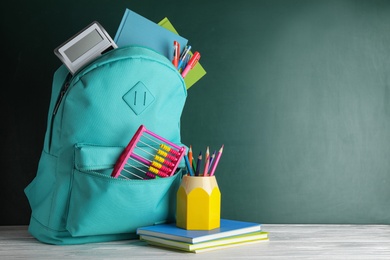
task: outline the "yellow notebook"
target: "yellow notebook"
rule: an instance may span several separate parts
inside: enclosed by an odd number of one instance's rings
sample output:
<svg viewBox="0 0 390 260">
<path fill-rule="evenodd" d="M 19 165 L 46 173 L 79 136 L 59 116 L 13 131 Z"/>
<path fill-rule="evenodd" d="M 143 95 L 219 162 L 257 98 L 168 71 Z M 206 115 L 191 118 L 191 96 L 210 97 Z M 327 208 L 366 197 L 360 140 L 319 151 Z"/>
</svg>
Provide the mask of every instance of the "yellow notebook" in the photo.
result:
<svg viewBox="0 0 390 260">
<path fill-rule="evenodd" d="M 184 79 L 184 80 L 186 84 L 186 88 L 188 89 L 203 77 L 206 73 L 206 72 L 202 66 L 198 61 L 197 63 L 188 73 Z M 166 16 L 165 18 L 158 23 L 158 25 L 159 25 L 177 34 L 179 34 L 178 33 Z"/>
</svg>

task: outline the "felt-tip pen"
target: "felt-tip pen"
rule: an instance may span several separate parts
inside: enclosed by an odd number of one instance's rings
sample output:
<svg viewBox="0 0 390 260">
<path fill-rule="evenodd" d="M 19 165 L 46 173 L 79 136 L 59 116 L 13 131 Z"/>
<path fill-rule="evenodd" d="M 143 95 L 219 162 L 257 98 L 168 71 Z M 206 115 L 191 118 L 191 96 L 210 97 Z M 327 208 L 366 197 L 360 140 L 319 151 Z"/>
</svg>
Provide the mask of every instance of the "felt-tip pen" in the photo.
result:
<svg viewBox="0 0 390 260">
<path fill-rule="evenodd" d="M 191 58 L 183 71 L 181 75 L 182 75 L 183 79 L 187 74 L 196 64 L 199 60 L 201 56 L 199 52 L 196 51 Z"/>
<path fill-rule="evenodd" d="M 174 41 L 174 51 L 173 60 L 173 64 L 177 69 L 178 67 L 179 57 L 180 53 L 179 55 L 180 49 L 180 44 L 176 41 Z"/>
<path fill-rule="evenodd" d="M 189 54 L 190 49 L 191 51 L 191 46 L 189 45 L 190 46 L 186 46 L 181 56 L 180 57 L 179 63 L 178 65 L 178 69 L 180 70 L 184 64 L 184 63 L 186 59 Z"/>
</svg>

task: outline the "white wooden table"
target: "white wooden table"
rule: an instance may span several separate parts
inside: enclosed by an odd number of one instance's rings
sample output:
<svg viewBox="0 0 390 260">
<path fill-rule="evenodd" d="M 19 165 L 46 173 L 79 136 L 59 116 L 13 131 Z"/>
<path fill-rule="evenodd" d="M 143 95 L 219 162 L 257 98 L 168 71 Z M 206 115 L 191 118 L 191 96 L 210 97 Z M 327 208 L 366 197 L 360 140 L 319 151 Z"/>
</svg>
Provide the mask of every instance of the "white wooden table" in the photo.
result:
<svg viewBox="0 0 390 260">
<path fill-rule="evenodd" d="M 269 225 L 263 224 L 263 230 L 269 232 L 270 241 L 251 245 L 246 245 L 196 254 L 169 250 L 149 246 L 143 242 L 136 240 L 65 246 L 56 246 L 43 244 L 35 240 L 28 232 L 26 226 L 0 226 L 0 259 L 85 259 L 187 259 L 295 259 L 352 259 L 356 260 L 363 259 L 390 259 L 390 225 Z"/>
</svg>

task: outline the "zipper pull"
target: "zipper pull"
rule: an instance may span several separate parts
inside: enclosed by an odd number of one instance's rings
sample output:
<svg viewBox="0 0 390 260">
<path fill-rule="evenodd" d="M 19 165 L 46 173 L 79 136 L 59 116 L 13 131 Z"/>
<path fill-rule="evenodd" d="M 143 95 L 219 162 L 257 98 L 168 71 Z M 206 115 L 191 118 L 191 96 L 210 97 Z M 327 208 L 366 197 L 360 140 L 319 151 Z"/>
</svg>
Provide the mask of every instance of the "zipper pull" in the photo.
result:
<svg viewBox="0 0 390 260">
<path fill-rule="evenodd" d="M 55 116 L 58 110 L 64 96 L 66 92 L 69 87 L 70 84 L 69 81 L 67 81 L 62 88 L 59 96 L 55 105 L 53 112 L 53 116 Z"/>
</svg>

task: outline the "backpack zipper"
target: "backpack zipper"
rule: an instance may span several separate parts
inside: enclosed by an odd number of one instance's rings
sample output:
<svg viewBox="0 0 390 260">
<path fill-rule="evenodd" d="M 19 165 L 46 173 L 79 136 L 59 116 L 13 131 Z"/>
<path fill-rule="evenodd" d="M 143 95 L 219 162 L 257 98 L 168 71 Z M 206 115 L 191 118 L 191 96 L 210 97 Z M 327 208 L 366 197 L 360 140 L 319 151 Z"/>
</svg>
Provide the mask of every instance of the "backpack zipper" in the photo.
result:
<svg viewBox="0 0 390 260">
<path fill-rule="evenodd" d="M 58 98 L 55 105 L 52 116 L 54 117 L 58 111 L 60 105 L 70 85 L 71 75 L 70 73 L 69 73 L 66 78 L 65 82 L 62 87 Z"/>
<path fill-rule="evenodd" d="M 55 117 L 61 104 L 64 97 L 66 93 L 69 88 L 71 79 L 72 79 L 72 76 L 69 72 L 63 84 L 56 102 L 52 113 L 51 120 L 50 131 L 50 135 L 48 147 L 49 151 L 51 151 L 51 147 L 53 132 L 54 123 Z"/>
</svg>

